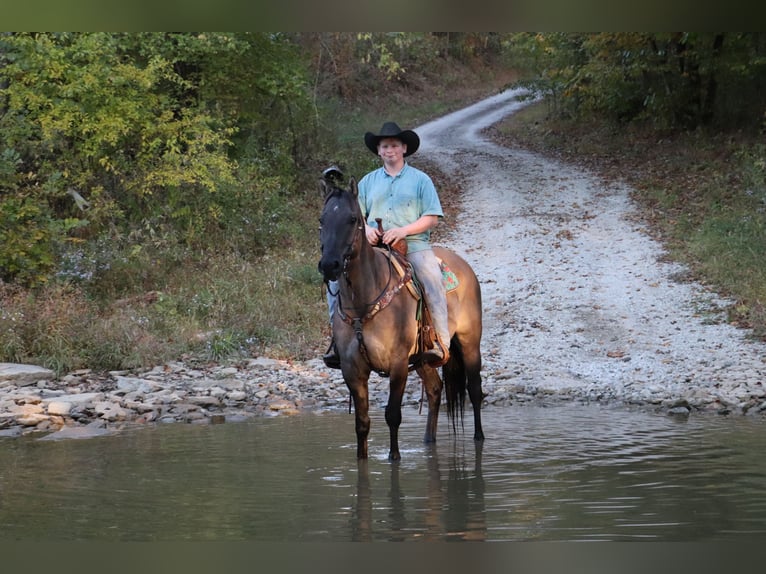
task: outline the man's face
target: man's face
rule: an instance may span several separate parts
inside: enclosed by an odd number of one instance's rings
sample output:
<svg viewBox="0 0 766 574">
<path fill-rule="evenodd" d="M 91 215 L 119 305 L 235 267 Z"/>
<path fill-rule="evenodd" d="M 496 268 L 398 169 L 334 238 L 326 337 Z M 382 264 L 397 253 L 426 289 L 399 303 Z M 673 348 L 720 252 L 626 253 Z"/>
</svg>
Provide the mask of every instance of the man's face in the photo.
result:
<svg viewBox="0 0 766 574">
<path fill-rule="evenodd" d="M 403 142 L 395 138 L 382 138 L 378 145 L 378 155 L 386 162 L 396 162 L 403 159 L 404 153 L 406 153 L 407 147 Z"/>
</svg>

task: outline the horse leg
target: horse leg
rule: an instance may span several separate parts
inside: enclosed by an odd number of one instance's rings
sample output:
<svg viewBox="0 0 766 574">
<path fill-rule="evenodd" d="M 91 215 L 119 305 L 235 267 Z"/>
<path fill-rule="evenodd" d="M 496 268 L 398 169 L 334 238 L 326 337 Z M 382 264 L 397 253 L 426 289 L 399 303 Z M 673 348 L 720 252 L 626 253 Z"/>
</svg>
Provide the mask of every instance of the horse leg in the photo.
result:
<svg viewBox="0 0 766 574">
<path fill-rule="evenodd" d="M 481 357 L 478 343 L 467 346 L 463 348 L 464 367 L 467 380 L 467 389 L 473 410 L 474 426 L 474 441 L 483 441 L 485 437 L 483 432 L 481 420 L 481 409 L 484 397 L 484 394 L 481 387 Z"/>
<path fill-rule="evenodd" d="M 370 427 L 368 386 L 366 379 L 359 379 L 352 383 L 347 383 L 353 398 L 355 414 L 355 429 L 357 440 L 357 459 L 368 459 L 368 438 Z"/>
<path fill-rule="evenodd" d="M 401 405 L 408 374 L 406 361 L 402 366 L 391 370 L 390 376 L 390 386 L 388 403 L 385 409 L 385 419 L 389 428 L 390 436 L 390 440 L 389 461 L 397 461 L 401 459 L 398 444 L 398 430 L 402 420 Z"/>
<path fill-rule="evenodd" d="M 422 381 L 428 401 L 428 412 L 424 442 L 428 444 L 436 442 L 436 433 L 441 400 L 443 383 L 439 375 L 437 370 L 430 367 L 421 367 L 417 371 Z"/>
</svg>

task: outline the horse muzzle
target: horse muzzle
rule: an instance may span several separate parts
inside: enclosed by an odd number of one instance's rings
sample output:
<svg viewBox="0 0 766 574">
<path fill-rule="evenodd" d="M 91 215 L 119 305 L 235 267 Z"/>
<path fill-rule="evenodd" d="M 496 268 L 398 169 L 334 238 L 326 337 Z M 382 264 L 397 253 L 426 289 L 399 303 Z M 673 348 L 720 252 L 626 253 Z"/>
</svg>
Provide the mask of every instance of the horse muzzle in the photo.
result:
<svg viewBox="0 0 766 574">
<path fill-rule="evenodd" d="M 318 269 L 321 274 L 322 274 L 324 281 L 336 281 L 340 275 L 343 265 L 340 260 L 332 258 L 323 258 L 319 260 Z"/>
</svg>

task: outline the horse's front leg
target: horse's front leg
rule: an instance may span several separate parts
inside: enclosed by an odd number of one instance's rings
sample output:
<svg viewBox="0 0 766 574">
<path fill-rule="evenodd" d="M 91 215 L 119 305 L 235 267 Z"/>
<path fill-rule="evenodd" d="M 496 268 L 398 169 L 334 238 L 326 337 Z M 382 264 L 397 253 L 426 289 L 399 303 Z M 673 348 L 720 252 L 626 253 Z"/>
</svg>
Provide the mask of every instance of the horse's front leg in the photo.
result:
<svg viewBox="0 0 766 574">
<path fill-rule="evenodd" d="M 368 384 L 368 372 L 367 377 L 360 375 L 348 377 L 344 371 L 344 377 L 346 381 L 353 398 L 355 414 L 355 429 L 357 440 L 357 459 L 368 459 L 368 437 L 370 429 Z"/>
<path fill-rule="evenodd" d="M 393 461 L 397 461 L 401 459 L 398 443 L 398 430 L 402 419 L 401 408 L 403 395 L 407 380 L 408 372 L 406 361 L 403 364 L 391 369 L 390 376 L 390 382 L 389 399 L 385 411 L 385 417 L 390 433 L 390 441 L 389 460 Z"/>
<path fill-rule="evenodd" d="M 443 383 L 439 375 L 437 370 L 430 367 L 421 367 L 417 371 L 422 381 L 428 402 L 428 411 L 424 442 L 428 444 L 436 442 L 436 436 L 438 419 L 441 401 Z"/>
</svg>

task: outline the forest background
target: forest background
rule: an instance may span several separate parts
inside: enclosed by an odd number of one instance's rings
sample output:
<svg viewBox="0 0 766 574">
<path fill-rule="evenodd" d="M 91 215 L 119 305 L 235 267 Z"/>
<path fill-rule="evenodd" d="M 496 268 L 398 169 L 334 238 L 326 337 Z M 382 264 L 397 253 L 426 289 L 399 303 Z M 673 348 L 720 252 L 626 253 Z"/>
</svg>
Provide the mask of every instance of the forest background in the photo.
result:
<svg viewBox="0 0 766 574">
<path fill-rule="evenodd" d="M 0 362 L 38 363 L 61 373 L 83 368 L 110 370 L 152 366 L 169 360 L 232 361 L 256 355 L 301 359 L 319 355 L 328 341 L 327 313 L 318 261 L 319 174 L 332 163 L 358 178 L 379 164 L 362 144 L 362 134 L 390 119 L 408 128 L 520 83 L 542 98 L 491 130 L 497 140 L 554 155 L 630 184 L 647 225 L 668 248 L 668 256 L 687 264 L 690 275 L 730 298 L 729 320 L 766 338 L 766 101 L 766 33 L 146 33 L 6 33 L 0 36 Z M 427 165 L 449 210 L 469 192 Z"/>
</svg>

